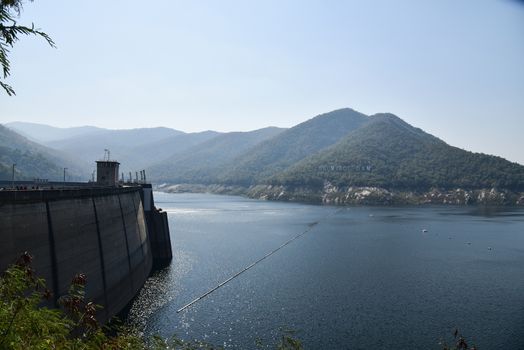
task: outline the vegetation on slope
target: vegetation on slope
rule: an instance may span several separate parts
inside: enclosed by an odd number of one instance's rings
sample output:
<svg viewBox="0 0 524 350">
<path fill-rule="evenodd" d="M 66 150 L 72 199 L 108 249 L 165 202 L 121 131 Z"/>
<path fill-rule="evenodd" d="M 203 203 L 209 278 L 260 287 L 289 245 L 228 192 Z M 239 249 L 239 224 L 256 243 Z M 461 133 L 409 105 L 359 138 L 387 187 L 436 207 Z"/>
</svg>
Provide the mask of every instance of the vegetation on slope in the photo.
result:
<svg viewBox="0 0 524 350">
<path fill-rule="evenodd" d="M 148 143 L 121 150 L 121 155 L 117 158 L 121 163 L 123 168 L 131 170 L 146 169 L 152 165 L 158 163 L 167 165 L 170 163 L 165 159 L 178 155 L 187 153 L 193 146 L 198 145 L 219 135 L 219 132 L 211 131 L 203 131 L 205 132 L 183 133 L 165 138 L 156 139 L 152 138 L 148 139 Z M 150 177 L 157 174 L 147 171 Z"/>
<path fill-rule="evenodd" d="M 90 175 L 95 168 L 95 161 L 103 158 L 105 148 L 111 151 L 111 158 L 121 162 L 121 169 L 126 175 L 130 171 L 134 173 L 151 165 L 162 161 L 171 156 L 185 152 L 188 148 L 206 141 L 221 133 L 210 131 L 195 133 L 187 133 L 164 127 L 115 130 L 99 128 L 90 126 L 65 128 L 59 128 L 47 125 L 21 122 L 13 122 L 5 125 L 11 129 L 31 140 L 33 140 L 64 154 L 71 158 L 78 158 L 78 154 L 82 156 L 81 168 L 86 175 Z"/>
<path fill-rule="evenodd" d="M 92 171 L 95 166 L 95 161 L 103 158 L 104 154 L 104 149 L 109 149 L 111 153 L 111 158 L 117 160 L 122 164 L 123 170 L 131 171 L 135 171 L 143 169 L 144 162 L 147 163 L 148 157 L 151 153 L 157 154 L 161 154 L 167 150 L 156 148 L 149 152 L 147 145 L 157 141 L 179 136 L 185 134 L 177 130 L 166 128 L 142 128 L 138 129 L 118 130 L 104 129 L 95 133 L 91 133 L 50 142 L 45 145 L 65 153 L 72 157 L 81 155 L 86 162 L 86 171 Z"/>
<path fill-rule="evenodd" d="M 334 144 L 351 131 L 365 124 L 368 119 L 365 115 L 348 108 L 323 114 L 297 125 L 262 143 L 253 147 L 242 155 L 223 166 L 223 170 L 215 176 L 217 183 L 248 185 L 256 183 L 285 169 L 299 161 Z"/>
<path fill-rule="evenodd" d="M 12 164 L 16 164 L 15 171 L 16 180 L 24 179 L 45 178 L 52 180 L 61 180 L 63 176 L 63 167 L 68 168 L 68 173 L 70 178 L 79 179 L 82 173 L 77 163 L 59 152 L 47 148 L 31 141 L 4 126 L 0 125 L 0 179 L 5 180 L 10 180 L 12 175 Z"/>
<path fill-rule="evenodd" d="M 156 182 L 235 186 L 244 188 L 253 185 L 283 185 L 289 189 L 298 188 L 318 192 L 327 183 L 339 188 L 373 186 L 392 190 L 425 191 L 432 188 L 473 190 L 497 188 L 512 191 L 524 191 L 524 166 L 493 156 L 469 152 L 449 145 L 437 138 L 411 126 L 392 114 L 379 114 L 369 117 L 350 109 L 341 109 L 315 117 L 290 129 L 266 128 L 249 132 L 216 133 L 211 131 L 187 134 L 171 129 L 161 128 L 126 130 L 107 130 L 49 143 L 72 154 L 82 154 L 85 170 L 89 175 L 94 167 L 93 161 L 101 157 L 103 148 L 110 148 L 112 158 L 121 162 L 121 170 L 126 174 L 144 168 L 148 170 L 148 179 Z M 14 133 L 5 137 L 7 129 L 0 130 L 0 175 L 5 179 L 10 178 L 10 164 L 20 164 L 21 176 L 59 178 L 62 166 L 53 168 L 53 164 L 66 164 L 58 158 L 50 156 L 52 152 Z"/>
<path fill-rule="evenodd" d="M 159 181 L 168 181 L 182 183 L 211 183 L 216 182 L 215 174 L 224 170 L 224 166 L 240 155 L 245 153 L 254 146 L 281 133 L 284 129 L 273 127 L 270 127 L 248 132 L 232 132 L 219 135 L 205 142 L 196 145 L 188 149 L 184 152 L 175 153 L 173 156 L 150 168 L 149 172 L 154 180 Z"/>
<path fill-rule="evenodd" d="M 371 117 L 371 122 L 347 135 L 344 139 L 332 147 L 297 164 L 286 171 L 272 178 L 269 182 L 292 186 L 305 186 L 319 189 L 326 180 L 336 186 L 374 186 L 392 189 L 405 189 L 426 190 L 430 188 L 464 188 L 469 189 L 492 188 L 502 188 L 519 191 L 524 190 L 524 166 L 493 156 L 469 152 L 449 145 L 435 137 L 409 125 L 396 116 L 389 114 L 380 114 Z"/>
</svg>

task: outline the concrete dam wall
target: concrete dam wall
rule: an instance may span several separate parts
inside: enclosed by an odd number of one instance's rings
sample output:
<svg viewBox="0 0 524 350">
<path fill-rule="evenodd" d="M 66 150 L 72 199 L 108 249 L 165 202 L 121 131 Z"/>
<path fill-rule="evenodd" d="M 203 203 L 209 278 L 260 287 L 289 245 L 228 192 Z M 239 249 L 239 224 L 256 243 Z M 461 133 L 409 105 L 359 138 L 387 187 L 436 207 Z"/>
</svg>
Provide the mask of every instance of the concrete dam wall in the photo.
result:
<svg viewBox="0 0 524 350">
<path fill-rule="evenodd" d="M 67 293 L 72 277 L 79 272 L 87 275 L 86 297 L 105 308 L 98 313 L 99 321 L 104 322 L 118 313 L 131 301 L 150 274 L 154 263 L 158 266 L 164 265 L 171 260 L 171 245 L 167 223 L 167 215 L 155 209 L 150 184 L 132 187 L 112 188 L 89 188 L 31 191 L 10 191 L 0 192 L 0 267 L 2 271 L 17 259 L 21 252 L 27 251 L 34 256 L 33 265 L 37 274 L 45 279 L 49 289 L 53 291 L 55 305 L 58 297 Z M 149 208 L 143 208 L 146 201 Z"/>
</svg>

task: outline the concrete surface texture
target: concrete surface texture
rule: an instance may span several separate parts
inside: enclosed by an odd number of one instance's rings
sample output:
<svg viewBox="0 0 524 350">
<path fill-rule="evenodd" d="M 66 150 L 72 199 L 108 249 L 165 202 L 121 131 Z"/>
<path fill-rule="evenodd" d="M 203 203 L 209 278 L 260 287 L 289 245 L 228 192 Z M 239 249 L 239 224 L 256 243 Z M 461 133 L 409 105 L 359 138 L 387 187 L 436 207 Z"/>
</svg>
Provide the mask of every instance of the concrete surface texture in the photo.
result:
<svg viewBox="0 0 524 350">
<path fill-rule="evenodd" d="M 38 275 L 46 279 L 47 285 L 52 291 L 55 297 L 50 306 L 55 305 L 59 296 L 66 294 L 73 276 L 79 272 L 87 275 L 86 297 L 105 307 L 98 314 L 98 319 L 103 323 L 121 311 L 136 294 L 150 274 L 154 259 L 151 244 L 150 236 L 160 236 L 163 243 L 170 236 L 166 217 L 164 222 L 147 224 L 141 197 L 141 187 L 93 191 L 62 191 L 58 193 L 26 193 L 17 197 L 11 193 L 0 196 L 0 268 L 3 272 L 9 264 L 13 263 L 22 252 L 27 251 L 34 257 L 34 267 Z M 157 225 L 165 225 L 161 233 L 152 231 Z M 156 248 L 160 239 L 154 239 Z M 151 213 L 157 213 L 153 207 Z"/>
</svg>

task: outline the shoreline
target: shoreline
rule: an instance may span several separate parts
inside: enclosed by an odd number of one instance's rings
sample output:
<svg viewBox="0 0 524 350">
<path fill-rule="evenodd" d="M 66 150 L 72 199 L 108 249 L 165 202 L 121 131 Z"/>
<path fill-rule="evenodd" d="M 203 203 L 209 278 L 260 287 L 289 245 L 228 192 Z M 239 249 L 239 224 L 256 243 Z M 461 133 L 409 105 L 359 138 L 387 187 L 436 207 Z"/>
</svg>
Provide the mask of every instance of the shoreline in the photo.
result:
<svg viewBox="0 0 524 350">
<path fill-rule="evenodd" d="M 325 205 L 345 206 L 356 205 L 383 206 L 408 205 L 448 205 L 471 206 L 511 206 L 524 207 L 524 192 L 517 192 L 499 189 L 484 189 L 468 190 L 459 188 L 448 190 L 434 188 L 426 191 L 390 190 L 377 187 L 357 187 L 339 188 L 327 183 L 322 190 L 314 190 L 298 187 L 292 188 L 280 185 L 254 185 L 249 187 L 217 184 L 164 184 L 155 186 L 155 190 L 168 193 L 206 193 L 222 195 L 233 195 L 242 196 L 253 199 Z"/>
</svg>

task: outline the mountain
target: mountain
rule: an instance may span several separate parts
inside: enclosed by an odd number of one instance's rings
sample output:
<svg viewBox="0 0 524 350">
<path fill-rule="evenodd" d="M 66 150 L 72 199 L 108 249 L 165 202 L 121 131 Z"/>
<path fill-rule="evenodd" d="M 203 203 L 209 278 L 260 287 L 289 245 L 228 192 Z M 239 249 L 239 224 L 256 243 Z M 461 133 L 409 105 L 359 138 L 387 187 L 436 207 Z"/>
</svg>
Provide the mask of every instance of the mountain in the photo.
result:
<svg viewBox="0 0 524 350">
<path fill-rule="evenodd" d="M 85 134 L 78 136 L 46 143 L 46 145 L 50 147 L 68 154 L 72 157 L 82 159 L 86 161 L 87 170 L 94 169 L 94 161 L 103 158 L 105 149 L 109 149 L 111 158 L 119 161 L 122 165 L 123 169 L 134 171 L 143 169 L 148 162 L 148 158 L 152 152 L 145 151 L 149 145 L 160 142 L 163 140 L 186 134 L 180 131 L 168 128 L 160 127 L 155 128 L 147 128 L 115 130 L 104 129 L 98 132 Z M 168 150 L 157 148 L 152 151 L 158 155 Z M 167 158 L 170 154 L 165 155 Z"/>
<path fill-rule="evenodd" d="M 31 141 L 25 137 L 8 128 L 0 125 L 0 179 L 5 180 L 10 180 L 12 176 L 12 164 L 16 164 L 15 169 L 15 176 L 17 180 L 24 179 L 42 178 L 45 179 L 59 181 L 63 178 L 63 168 L 68 168 L 67 172 L 69 180 L 79 180 L 86 177 L 87 175 L 76 162 L 63 153 L 53 150 Z"/>
<path fill-rule="evenodd" d="M 154 141 L 182 134 L 184 132 L 164 127 L 157 127 L 153 128 L 121 129 L 114 130 L 102 129 L 99 133 L 83 135 L 46 143 L 46 145 L 57 149 L 83 150 L 87 148 L 92 149 L 94 145 L 100 146 L 106 148 L 110 147 L 115 148 L 122 148 L 131 149 Z M 103 156 L 103 148 L 102 153 Z"/>
<path fill-rule="evenodd" d="M 0 131 L 0 177 L 10 178 L 12 163 L 18 163 L 16 170 L 26 177 L 59 176 L 63 167 L 74 169 L 74 165 L 83 161 L 83 172 L 94 169 L 94 161 L 102 157 L 105 149 L 111 149 L 111 158 L 120 161 L 122 172 L 146 169 L 149 180 L 159 183 L 185 185 L 171 187 L 178 191 L 211 191 L 219 193 L 241 193 L 258 198 L 331 202 L 352 204 L 363 203 L 401 204 L 444 203 L 524 204 L 524 166 L 495 156 L 471 152 L 451 146 L 438 138 L 410 125 L 395 115 L 384 113 L 368 116 L 347 108 L 319 115 L 289 129 L 266 128 L 248 132 L 219 133 L 212 131 L 197 133 L 184 133 L 173 129 L 161 128 L 123 130 L 87 130 L 81 135 L 48 142 L 56 150 L 36 144 L 4 127 Z"/>
<path fill-rule="evenodd" d="M 60 128 L 42 124 L 23 122 L 10 122 L 3 125 L 30 139 L 39 143 L 44 143 L 61 140 L 69 138 L 78 137 L 88 134 L 95 134 L 99 132 L 102 132 L 106 129 L 103 129 L 91 126 L 86 126 L 66 128 Z"/>
<path fill-rule="evenodd" d="M 230 162 L 238 156 L 246 152 L 254 146 L 283 132 L 285 129 L 273 127 L 269 127 L 248 132 L 232 132 L 219 135 L 207 141 L 194 146 L 176 154 L 153 166 L 148 171 L 155 181 L 161 181 L 182 182 L 192 183 L 196 182 L 201 183 L 210 183 L 216 181 L 215 174 L 220 171 Z"/>
<path fill-rule="evenodd" d="M 309 157 L 270 179 L 269 182 L 293 187 L 302 186 L 319 189 L 328 182 L 337 187 L 364 186 L 373 186 L 390 189 L 413 190 L 428 190 L 432 188 L 452 189 L 457 188 L 473 189 L 492 188 L 500 188 L 524 192 L 524 166 L 511 162 L 499 157 L 469 152 L 449 145 L 437 138 L 408 124 L 393 114 L 378 114 L 370 117 L 368 123 L 350 133 L 332 147 Z"/>
<path fill-rule="evenodd" d="M 297 162 L 336 143 L 351 131 L 360 127 L 368 121 L 368 116 L 350 109 L 346 108 L 319 115 L 307 121 L 297 125 L 253 147 L 227 164 L 221 172 L 215 175 L 218 182 L 232 184 L 250 185 L 261 181 L 287 168 Z"/>
<path fill-rule="evenodd" d="M 211 131 L 203 131 L 205 132 L 183 133 L 173 136 L 157 140 L 152 140 L 151 142 L 126 150 L 122 157 L 118 158 L 124 168 L 131 170 L 147 169 L 155 164 L 161 164 L 168 167 L 172 164 L 165 159 L 187 154 L 185 153 L 194 146 L 201 144 L 221 134 L 219 132 Z M 149 175 L 154 175 L 154 172 L 148 172 Z"/>
<path fill-rule="evenodd" d="M 160 163 L 167 158 L 182 154 L 185 150 L 210 139 L 221 133 L 213 131 L 208 131 L 193 133 L 187 133 L 164 127 L 114 130 L 88 126 L 68 128 L 59 128 L 42 124 L 19 122 L 8 123 L 9 128 L 22 134 L 28 138 L 60 152 L 75 160 L 80 166 L 84 174 L 91 174 L 95 167 L 95 160 L 102 159 L 107 148 L 110 152 L 111 159 L 117 160 L 121 163 L 120 167 L 123 173 L 134 172 L 146 168 L 156 163 Z"/>
</svg>

